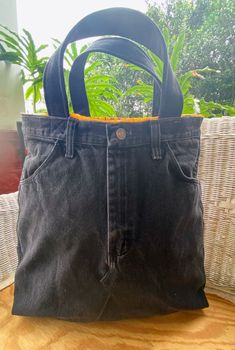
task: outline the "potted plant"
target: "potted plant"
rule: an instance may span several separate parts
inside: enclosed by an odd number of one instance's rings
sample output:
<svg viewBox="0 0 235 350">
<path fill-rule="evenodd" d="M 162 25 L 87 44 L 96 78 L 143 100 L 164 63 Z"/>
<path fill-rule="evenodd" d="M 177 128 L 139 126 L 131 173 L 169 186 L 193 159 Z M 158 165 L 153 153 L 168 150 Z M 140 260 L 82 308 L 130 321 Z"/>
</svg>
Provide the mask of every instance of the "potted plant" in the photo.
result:
<svg viewBox="0 0 235 350">
<path fill-rule="evenodd" d="M 22 83 L 28 85 L 25 95 L 26 97 L 32 95 L 33 97 L 33 110 L 36 111 L 36 104 L 40 97 L 40 88 L 42 84 L 42 75 L 47 59 L 47 57 L 38 58 L 38 53 L 47 47 L 47 45 L 42 45 L 37 48 L 29 32 L 25 30 L 23 35 L 21 36 L 5 27 L 0 26 L 0 61 L 3 61 L 7 64 L 18 64 L 21 68 L 20 72 Z M 16 130 L 0 130 L 0 162 L 1 166 L 0 183 L 0 194 L 5 193 L 13 192 L 17 190 L 24 156 L 22 138 L 19 138 L 20 132 L 19 123 L 18 126 L 18 134 Z"/>
</svg>

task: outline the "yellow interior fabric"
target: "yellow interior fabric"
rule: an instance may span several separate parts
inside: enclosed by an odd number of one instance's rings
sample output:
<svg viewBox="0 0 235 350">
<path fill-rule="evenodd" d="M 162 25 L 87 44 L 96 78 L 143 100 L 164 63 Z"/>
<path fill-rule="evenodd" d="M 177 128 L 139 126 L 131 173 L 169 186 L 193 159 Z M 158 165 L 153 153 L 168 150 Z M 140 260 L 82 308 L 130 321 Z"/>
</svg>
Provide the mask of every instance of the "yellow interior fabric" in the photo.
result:
<svg viewBox="0 0 235 350">
<path fill-rule="evenodd" d="M 104 116 L 100 117 L 94 116 L 85 116 L 73 113 L 72 113 L 69 115 L 73 118 L 80 120 L 88 120 L 104 122 L 140 122 L 150 120 L 158 120 L 159 118 L 158 116 L 150 117 L 134 117 L 132 118 L 128 117 L 124 118 L 112 117 Z"/>
<path fill-rule="evenodd" d="M 151 120 L 157 120 L 161 117 L 157 116 L 137 117 L 129 117 L 123 118 L 103 116 L 102 117 L 92 116 L 85 116 L 73 113 L 72 114 L 71 112 L 70 117 L 80 120 L 85 120 L 89 121 L 90 120 L 94 121 L 107 122 L 111 122 L 109 123 L 116 122 L 132 122 L 130 123 L 137 122 L 141 122 Z M 182 117 L 189 116 L 187 117 L 194 116 L 203 116 L 198 114 L 194 114 L 192 115 L 182 115 Z"/>
<path fill-rule="evenodd" d="M 121 122 L 135 123 L 136 122 L 142 122 L 150 120 L 157 120 L 161 118 L 158 116 L 135 117 L 123 117 L 123 118 L 104 116 L 85 116 L 74 113 L 70 113 L 70 117 L 80 120 L 89 121 L 108 122 L 112 123 Z M 201 114 L 193 114 L 187 115 L 189 114 L 183 114 L 182 117 L 203 117 L 203 115 Z M 46 113 L 35 113 L 36 115 L 43 116 L 48 116 L 48 114 Z"/>
</svg>

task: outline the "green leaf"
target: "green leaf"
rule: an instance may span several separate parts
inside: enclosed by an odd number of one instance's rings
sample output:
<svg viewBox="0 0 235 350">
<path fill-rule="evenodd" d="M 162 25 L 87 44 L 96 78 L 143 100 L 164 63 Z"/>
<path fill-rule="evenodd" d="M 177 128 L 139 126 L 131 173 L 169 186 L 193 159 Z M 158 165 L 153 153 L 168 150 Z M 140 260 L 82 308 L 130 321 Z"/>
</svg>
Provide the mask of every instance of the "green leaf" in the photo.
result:
<svg viewBox="0 0 235 350">
<path fill-rule="evenodd" d="M 17 49 L 19 49 L 19 42 L 16 40 L 11 36 L 2 31 L 0 31 L 0 35 L 3 39 L 5 41 L 12 45 Z M 2 26 L 0 25 L 0 27 L 4 27 Z M 4 28 L 6 29 L 5 26 Z"/>
<path fill-rule="evenodd" d="M 206 73 L 210 72 L 209 73 L 213 72 L 211 73 L 220 73 L 222 72 L 216 69 L 213 69 L 207 66 L 201 69 L 196 69 L 195 71 L 202 73 L 204 72 Z"/>
<path fill-rule="evenodd" d="M 109 89 L 119 95 L 123 94 L 115 87 L 111 84 L 105 83 L 90 83 L 86 81 L 86 86 L 87 88 L 91 88 L 93 89 L 98 88 Z"/>
<path fill-rule="evenodd" d="M 23 31 L 25 34 L 25 36 L 22 36 L 22 38 L 25 42 L 27 45 L 27 61 L 28 59 L 27 65 L 30 72 L 31 70 L 31 73 L 34 69 L 34 65 L 37 63 L 37 59 L 36 48 L 34 42 L 30 33 L 25 29 L 23 29 Z"/>
<path fill-rule="evenodd" d="M 0 54 L 2 52 L 6 52 L 6 51 L 2 44 L 1 43 L 0 41 Z"/>
<path fill-rule="evenodd" d="M 128 64 L 128 68 L 135 71 L 143 71 L 143 68 L 141 68 L 133 64 Z"/>
<path fill-rule="evenodd" d="M 20 50 L 16 47 L 10 43 L 3 39 L 0 39 L 0 43 L 6 44 L 5 45 L 6 47 L 10 49 L 11 49 L 18 54 L 18 56 L 22 58 L 23 57 Z M 1 45 L 5 52 L 6 52 L 6 49 L 2 46 L 4 45 Z"/>
<path fill-rule="evenodd" d="M 6 52 L 0 53 L 0 61 L 4 61 L 9 62 L 13 64 L 17 64 L 19 63 L 19 59 L 17 53 L 15 52 L 11 52 L 10 51 Z"/>
<path fill-rule="evenodd" d="M 108 81 L 116 82 L 117 84 L 117 80 L 112 76 L 100 74 L 98 74 L 93 76 L 92 76 L 86 79 L 86 83 L 88 84 L 89 82 L 89 84 L 93 82 L 96 82 L 97 83 L 101 81 L 106 82 L 110 82 Z"/>
<path fill-rule="evenodd" d="M 76 47 L 76 42 L 72 42 L 74 43 L 71 43 L 71 50 L 74 58 L 75 60 L 78 55 L 77 46 Z"/>
<path fill-rule="evenodd" d="M 53 42 L 56 42 L 54 43 L 58 44 L 58 47 L 61 43 L 61 41 L 59 39 L 55 38 L 51 38 Z"/>
<path fill-rule="evenodd" d="M 141 95 L 146 98 L 151 98 L 152 100 L 153 92 L 153 87 L 150 85 L 144 84 L 142 85 L 137 85 L 130 88 L 122 95 L 125 96 L 126 96 L 134 94 L 135 95 Z"/>
<path fill-rule="evenodd" d="M 84 72 L 85 76 L 89 74 L 90 72 L 94 70 L 101 65 L 102 65 L 102 62 L 100 61 L 98 61 L 91 64 L 91 65 L 86 68 L 85 68 Z"/>
<path fill-rule="evenodd" d="M 174 45 L 172 53 L 170 58 L 171 62 L 171 64 L 173 71 L 176 71 L 179 61 L 180 55 L 181 55 L 185 40 L 185 34 L 183 31 L 178 37 Z"/>
<path fill-rule="evenodd" d="M 21 80 L 23 85 L 27 82 L 24 71 L 23 70 L 22 68 L 20 72 Z"/>
<path fill-rule="evenodd" d="M 52 45 L 55 50 L 57 50 L 61 43 L 58 39 L 54 38 L 51 38 L 52 42 Z"/>
<path fill-rule="evenodd" d="M 179 84 L 182 91 L 183 95 L 187 95 L 187 92 L 188 94 L 190 87 L 191 89 L 191 83 L 193 76 L 193 71 L 189 71 L 185 73 L 180 77 L 178 79 Z"/>
<path fill-rule="evenodd" d="M 10 37 L 9 35 L 6 37 L 7 34 L 5 32 L 1 32 L 4 36 L 5 34 L 5 38 L 9 38 L 12 43 L 13 45 L 14 43 L 16 47 L 18 46 L 22 53 L 23 56 L 23 54 L 26 55 L 27 53 L 27 45 L 17 33 L 11 30 L 8 27 L 1 25 L 0 26 L 2 28 L 10 34 Z M 26 48 L 26 52 L 25 50 Z"/>
<path fill-rule="evenodd" d="M 102 92 L 102 96 L 115 102 L 118 102 L 118 99 L 116 95 L 111 92 L 107 90 L 105 90 Z"/>
<path fill-rule="evenodd" d="M 25 92 L 25 98 L 27 101 L 34 92 L 34 89 L 32 85 L 28 87 Z"/>
<path fill-rule="evenodd" d="M 32 86 L 36 85 L 43 82 L 43 78 L 41 75 L 40 77 L 33 79 Z"/>
<path fill-rule="evenodd" d="M 103 116 L 107 115 L 108 116 L 116 116 L 116 112 L 114 108 L 110 104 L 103 100 L 100 99 L 95 101 L 96 105 L 96 109 L 100 112 L 102 113 L 100 115 L 104 114 L 103 115 Z M 94 105 L 94 100 L 93 103 Z"/>
<path fill-rule="evenodd" d="M 170 35 L 169 30 L 166 26 L 164 29 L 163 27 L 162 33 L 167 47 L 169 50 L 170 42 Z"/>
<path fill-rule="evenodd" d="M 37 53 L 43 50 L 48 47 L 48 44 L 44 44 L 40 45 L 36 50 L 36 54 Z"/>
<path fill-rule="evenodd" d="M 160 80 L 162 80 L 163 76 L 163 67 L 164 67 L 163 63 L 159 57 L 154 54 L 150 51 L 148 51 L 148 54 L 154 63 L 155 65 L 155 69 L 156 73 Z"/>
<path fill-rule="evenodd" d="M 142 100 L 146 103 L 152 103 L 153 99 L 153 96 L 149 97 L 151 96 L 147 97 L 146 97 Z"/>
<path fill-rule="evenodd" d="M 3 38 L 0 38 L 0 42 L 4 44 L 5 44 L 6 47 L 12 50 L 17 53 L 18 57 L 20 62 L 21 60 L 24 65 L 26 62 L 25 55 L 23 49 L 22 51 L 20 46 L 16 41 L 16 44 L 14 43 L 15 41 L 14 39 L 10 37 L 11 36 L 7 36 L 4 32 L 0 32 L 0 36 L 2 33 Z M 10 40 L 11 39 L 13 39 L 14 40 Z M 9 39 L 8 41 L 8 37 Z"/>
<path fill-rule="evenodd" d="M 30 45 L 33 49 L 34 53 L 36 50 L 35 45 L 31 34 L 25 29 L 23 29 L 23 31 L 25 34 L 26 35 L 25 40 L 27 41 L 28 45 Z"/>
<path fill-rule="evenodd" d="M 207 117 L 213 117 L 226 115 L 235 116 L 235 108 L 232 106 L 219 104 L 212 101 L 208 101 L 208 102 L 203 99 L 201 99 L 200 102 L 200 112 Z"/>
<path fill-rule="evenodd" d="M 35 102 L 38 103 L 41 99 L 41 95 L 39 83 L 37 86 L 36 84 L 36 88 L 35 91 L 36 89 L 35 94 Z"/>
<path fill-rule="evenodd" d="M 72 66 L 74 59 L 73 55 L 72 54 L 69 49 L 68 47 L 65 52 L 64 58 L 70 68 Z"/>
<path fill-rule="evenodd" d="M 188 97 L 184 98 L 183 114 L 194 114 L 195 112 L 195 110 L 194 105 L 195 107 L 194 99 L 193 95 L 189 95 Z"/>
<path fill-rule="evenodd" d="M 80 54 L 84 52 L 89 46 L 88 44 L 84 44 L 81 48 L 80 50 Z"/>
</svg>

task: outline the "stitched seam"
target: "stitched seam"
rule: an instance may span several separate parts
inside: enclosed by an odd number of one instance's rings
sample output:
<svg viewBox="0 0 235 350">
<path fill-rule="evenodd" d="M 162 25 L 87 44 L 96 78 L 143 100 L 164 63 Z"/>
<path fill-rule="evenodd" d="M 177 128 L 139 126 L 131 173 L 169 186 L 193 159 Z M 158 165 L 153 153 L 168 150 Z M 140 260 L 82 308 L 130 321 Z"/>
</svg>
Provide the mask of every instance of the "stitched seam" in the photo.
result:
<svg viewBox="0 0 235 350">
<path fill-rule="evenodd" d="M 35 177 L 39 175 L 44 168 L 45 168 L 47 164 L 50 160 L 54 153 L 56 149 L 58 144 L 59 144 L 59 140 L 56 140 L 56 141 L 51 150 L 45 159 L 41 164 L 34 172 L 32 175 L 24 179 L 20 180 L 20 185 L 23 185 L 32 182 L 35 178 Z"/>
<path fill-rule="evenodd" d="M 199 180 L 197 178 L 189 177 L 182 171 L 180 164 L 175 156 L 175 155 L 171 147 L 167 141 L 167 147 L 169 151 L 172 162 L 175 168 L 178 172 L 178 174 L 182 177 L 178 177 L 180 178 L 184 181 L 191 183 L 193 183 L 198 184 Z"/>
</svg>

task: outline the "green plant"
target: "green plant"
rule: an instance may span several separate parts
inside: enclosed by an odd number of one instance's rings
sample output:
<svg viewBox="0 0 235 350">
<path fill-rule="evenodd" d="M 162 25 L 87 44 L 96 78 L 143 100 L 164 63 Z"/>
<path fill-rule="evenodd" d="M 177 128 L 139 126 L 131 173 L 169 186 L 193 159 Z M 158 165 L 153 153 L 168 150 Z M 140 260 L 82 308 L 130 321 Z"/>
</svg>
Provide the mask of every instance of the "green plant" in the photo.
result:
<svg viewBox="0 0 235 350">
<path fill-rule="evenodd" d="M 191 90 L 192 94 L 200 99 L 203 98 L 208 101 L 212 101 L 224 105 L 230 105 L 235 106 L 235 89 L 234 50 L 235 32 L 234 28 L 235 8 L 235 4 L 234 0 L 173 0 L 161 1 L 162 7 L 159 0 L 147 0 L 148 6 L 147 14 L 163 31 L 166 27 L 169 31 L 170 37 L 177 36 L 182 32 L 185 32 L 186 36 L 177 70 L 178 76 L 187 71 L 198 68 L 209 67 L 220 71 L 220 74 L 206 73 L 206 79 L 194 79 Z"/>
<path fill-rule="evenodd" d="M 88 58 L 84 74 L 85 78 L 85 83 L 91 115 L 98 116 L 108 115 L 112 117 L 125 115 L 132 116 L 141 115 L 150 113 L 153 94 L 153 87 L 150 81 L 149 75 L 140 68 L 133 65 L 124 63 L 117 59 L 109 56 L 108 60 L 106 55 L 97 53 L 91 53 Z M 43 72 L 48 59 L 46 56 L 39 57 L 48 46 L 47 44 L 43 44 L 38 47 L 36 47 L 31 35 L 27 30 L 23 29 L 24 34 L 20 35 L 0 25 L 0 61 L 16 64 L 21 67 L 21 76 L 23 84 L 26 86 L 25 95 L 26 100 L 32 97 L 33 101 L 33 111 L 37 112 L 37 104 L 39 101 L 43 102 L 43 95 L 42 91 L 43 79 Z M 179 35 L 171 34 L 169 29 L 164 25 L 163 33 L 170 55 L 171 66 L 175 72 L 184 96 L 184 103 L 183 114 L 200 113 L 207 116 L 235 115 L 235 108 L 226 104 L 225 105 L 211 101 L 207 102 L 204 98 L 200 99 L 194 96 L 192 92 L 194 85 L 194 81 L 200 80 L 205 81 L 205 74 L 212 74 L 217 75 L 221 71 L 207 67 L 200 69 L 194 69 L 183 73 L 180 68 L 180 64 L 185 45 L 185 32 L 180 33 Z M 68 81 L 70 68 L 76 57 L 87 49 L 88 45 L 84 45 L 79 51 L 77 48 L 76 43 L 72 43 L 67 49 L 65 53 L 65 60 L 66 64 L 64 70 L 66 87 L 70 111 L 72 111 L 72 106 L 69 95 Z M 147 50 L 147 53 L 155 64 L 156 73 L 162 80 L 163 68 L 163 64 L 161 60 L 151 52 Z M 60 41 L 56 39 L 52 39 L 54 48 L 58 48 Z M 136 84 L 133 86 L 133 80 Z"/>
<path fill-rule="evenodd" d="M 1 25 L 0 36 L 0 61 L 15 64 L 21 67 L 21 75 L 22 83 L 26 86 L 25 93 L 26 101 L 32 97 L 33 101 L 33 111 L 37 112 L 37 102 L 43 102 L 43 95 L 42 91 L 43 81 L 43 72 L 49 57 L 39 57 L 39 53 L 48 47 L 48 44 L 42 44 L 37 48 L 31 35 L 27 30 L 23 29 L 24 34 L 20 35 Z M 94 62 L 90 62 L 88 57 L 88 65 L 85 69 L 85 82 L 88 99 L 91 115 L 99 116 L 104 115 L 116 116 L 116 111 L 112 105 L 107 101 L 117 101 L 121 93 L 117 87 L 117 81 L 113 76 L 105 74 L 101 74 L 96 70 L 103 63 L 100 61 Z M 72 43 L 67 49 L 65 55 L 66 68 L 64 70 L 67 94 L 69 96 L 68 80 L 69 76 L 69 71 L 73 62 L 89 45 L 84 45 L 79 52 L 75 43 Z M 55 49 L 60 45 L 59 39 L 53 39 L 53 45 Z M 72 110 L 71 101 L 69 97 L 69 106 L 71 112 Z M 43 107 L 40 111 L 44 110 Z"/>
<path fill-rule="evenodd" d="M 18 65 L 22 68 L 20 72 L 23 85 L 26 85 L 25 96 L 26 100 L 32 96 L 33 100 L 33 111 L 36 112 L 36 103 L 42 100 L 42 95 L 41 93 L 43 72 L 48 58 L 47 56 L 39 57 L 39 53 L 42 53 L 43 50 L 47 48 L 48 44 L 43 44 L 38 47 L 37 48 L 31 35 L 27 30 L 23 29 L 24 34 L 20 35 L 11 30 L 6 27 L 1 25 L 0 36 L 0 61 L 4 61 L 4 62 Z"/>
<path fill-rule="evenodd" d="M 87 66 L 84 71 L 85 83 L 89 106 L 91 116 L 102 116 L 107 115 L 112 117 L 117 115 L 116 111 L 110 101 L 117 102 L 122 93 L 117 87 L 117 81 L 114 76 L 107 74 L 101 74 L 98 68 L 103 64 L 102 60 L 96 60 L 94 63 L 91 59 L 93 54 L 90 54 L 87 61 Z M 66 50 L 64 58 L 66 63 L 66 66 L 64 70 L 65 79 L 67 96 L 69 97 L 69 108 L 72 113 L 72 106 L 70 98 L 68 82 L 69 79 L 70 69 L 75 59 L 88 48 L 88 45 L 86 44 L 78 51 L 76 43 L 72 43 Z M 55 50 L 61 42 L 57 39 L 53 39 L 54 46 Z"/>
<path fill-rule="evenodd" d="M 116 82 L 115 85 L 121 93 L 115 101 L 113 100 L 110 101 L 118 117 L 120 118 L 124 116 L 127 117 L 138 117 L 148 115 L 150 115 L 151 111 L 151 103 L 147 104 L 143 102 L 142 96 L 134 95 L 136 96 L 130 95 L 126 96 L 125 93 L 134 83 L 140 80 L 147 82 L 149 81 L 149 74 L 145 71 L 129 64 L 128 63 L 113 56 L 102 53 L 96 53 L 91 55 L 91 62 L 101 61 L 103 63 L 97 69 L 97 74 L 106 74 L 115 78 Z"/>
<path fill-rule="evenodd" d="M 200 69 L 196 69 L 188 71 L 182 74 L 177 73 L 177 71 L 185 40 L 185 33 L 183 32 L 177 36 L 175 35 L 170 38 L 169 30 L 165 27 L 163 33 L 169 52 L 171 52 L 170 56 L 170 60 L 173 71 L 175 72 L 184 97 L 184 101 L 183 114 L 189 114 L 200 113 L 206 116 L 220 116 L 225 114 L 230 115 L 235 115 L 235 108 L 231 106 L 218 103 L 211 101 L 207 102 L 203 99 L 200 100 L 193 95 L 191 91 L 194 79 L 199 79 L 204 80 L 205 78 L 204 74 L 209 73 L 219 74 L 220 71 L 207 67 Z M 125 93 L 125 97 L 134 94 L 143 97 L 144 102 L 147 103 L 151 102 L 153 97 L 153 84 L 145 83 L 141 80 L 137 80 L 137 84 L 128 89 Z M 149 51 L 147 52 L 155 65 L 156 73 L 161 80 L 163 75 L 163 62 L 155 55 Z M 132 70 L 139 70 L 140 68 L 130 65 L 129 65 Z"/>
</svg>

